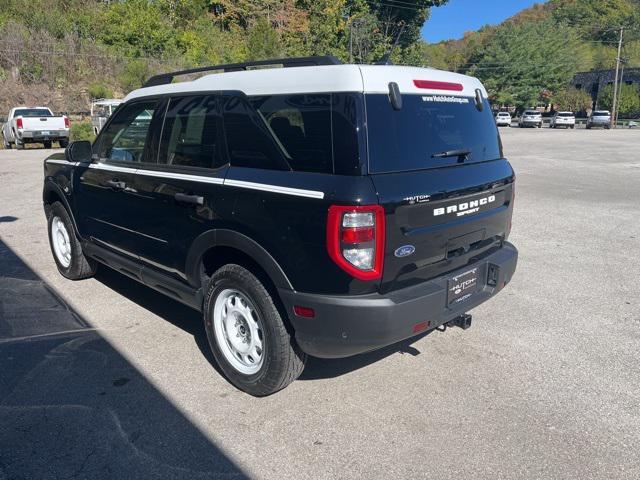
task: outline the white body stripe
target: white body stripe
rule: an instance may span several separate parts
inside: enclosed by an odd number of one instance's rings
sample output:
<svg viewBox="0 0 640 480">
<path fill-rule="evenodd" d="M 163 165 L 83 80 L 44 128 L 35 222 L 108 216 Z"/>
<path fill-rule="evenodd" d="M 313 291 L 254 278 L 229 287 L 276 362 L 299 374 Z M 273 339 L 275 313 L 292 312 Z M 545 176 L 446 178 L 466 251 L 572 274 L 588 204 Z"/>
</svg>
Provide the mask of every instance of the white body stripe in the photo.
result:
<svg viewBox="0 0 640 480">
<path fill-rule="evenodd" d="M 304 197 L 322 199 L 324 198 L 324 192 L 307 190 L 273 185 L 235 180 L 229 179 L 225 179 L 224 184 L 237 187 L 271 192 Z"/>
<path fill-rule="evenodd" d="M 47 159 L 46 162 L 47 163 L 55 164 L 66 165 L 76 166 L 80 163 L 75 162 L 71 162 L 64 160 Z"/>
<path fill-rule="evenodd" d="M 320 199 L 324 199 L 324 192 L 267 184 L 236 180 L 188 174 L 122 167 L 100 163 L 89 164 L 89 168 L 96 169 L 135 174 L 160 178 L 174 179 L 199 182 L 203 183 L 225 185 L 288 195 Z M 47 160 L 48 163 L 62 163 L 72 165 L 79 165 L 73 163 L 60 160 Z"/>
</svg>

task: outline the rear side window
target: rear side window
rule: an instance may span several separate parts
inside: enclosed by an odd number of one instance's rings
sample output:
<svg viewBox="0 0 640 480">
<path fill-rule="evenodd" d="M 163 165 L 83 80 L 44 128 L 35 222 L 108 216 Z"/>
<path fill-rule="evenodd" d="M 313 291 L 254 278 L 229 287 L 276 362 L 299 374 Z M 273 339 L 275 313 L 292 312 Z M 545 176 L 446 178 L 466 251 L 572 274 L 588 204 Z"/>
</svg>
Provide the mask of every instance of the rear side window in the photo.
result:
<svg viewBox="0 0 640 480">
<path fill-rule="evenodd" d="M 302 95 L 286 95 L 251 97 L 251 103 L 260 115 L 282 150 L 287 161 L 294 171 L 329 173 L 333 171 L 331 100 L 331 94 L 306 94 Z"/>
<path fill-rule="evenodd" d="M 124 106 L 101 133 L 99 143 L 99 150 L 98 154 L 101 160 L 106 161 L 142 162 L 147 136 L 156 106 L 156 101 L 150 102 L 138 102 Z"/>
<path fill-rule="evenodd" d="M 220 139 L 221 122 L 217 107 L 218 103 L 216 96 L 197 96 L 172 99 L 169 104 L 164 123 L 158 163 L 179 167 L 213 168 L 225 163 L 221 158 L 218 147 Z"/>
<path fill-rule="evenodd" d="M 231 165 L 242 167 L 270 169 L 288 169 L 287 165 L 264 121 L 260 116 L 251 106 L 244 97 L 234 96 L 225 98 L 223 110 L 224 125 L 226 140 Z"/>
<path fill-rule="evenodd" d="M 446 157 L 443 153 L 458 150 L 469 150 L 465 163 L 477 162 L 501 158 L 502 154 L 497 129 L 488 101 L 484 99 L 484 107 L 482 111 L 477 110 L 474 98 L 433 95 L 403 95 L 403 104 L 401 110 L 394 110 L 391 105 L 388 96 L 384 94 L 369 94 L 365 96 L 368 131 L 369 169 L 370 173 L 381 173 L 417 170 L 456 164 L 460 158 L 454 156 Z"/>
</svg>

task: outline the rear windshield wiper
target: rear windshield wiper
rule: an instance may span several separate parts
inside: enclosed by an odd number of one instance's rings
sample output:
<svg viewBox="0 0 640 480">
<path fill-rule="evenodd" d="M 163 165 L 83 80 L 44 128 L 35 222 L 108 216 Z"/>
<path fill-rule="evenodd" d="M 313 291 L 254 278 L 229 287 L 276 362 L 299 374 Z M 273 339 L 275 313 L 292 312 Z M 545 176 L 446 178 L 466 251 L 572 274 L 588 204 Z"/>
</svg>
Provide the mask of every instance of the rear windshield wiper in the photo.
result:
<svg viewBox="0 0 640 480">
<path fill-rule="evenodd" d="M 452 157 L 465 158 L 471 153 L 471 149 L 459 149 L 455 150 L 444 151 L 439 153 L 435 153 L 430 156 L 433 158 L 443 158 Z"/>
</svg>

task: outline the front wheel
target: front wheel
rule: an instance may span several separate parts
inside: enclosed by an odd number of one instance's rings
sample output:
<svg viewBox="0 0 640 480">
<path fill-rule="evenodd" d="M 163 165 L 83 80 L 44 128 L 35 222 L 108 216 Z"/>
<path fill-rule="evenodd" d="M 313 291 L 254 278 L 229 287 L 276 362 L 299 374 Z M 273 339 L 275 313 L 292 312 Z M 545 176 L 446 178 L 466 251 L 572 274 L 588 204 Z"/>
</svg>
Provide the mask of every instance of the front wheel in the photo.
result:
<svg viewBox="0 0 640 480">
<path fill-rule="evenodd" d="M 282 317 L 271 296 L 264 286 L 250 271 L 239 265 L 230 264 L 222 267 L 214 273 L 208 284 L 204 305 L 204 322 L 209 344 L 217 362 L 228 380 L 238 388 L 254 396 L 266 396 L 281 390 L 298 378 L 304 368 L 306 356 L 298 347 L 293 337 L 287 329 Z"/>
<path fill-rule="evenodd" d="M 54 202 L 48 210 L 47 208 L 48 231 L 51 250 L 57 267 L 60 273 L 65 277 L 74 280 L 89 278 L 95 274 L 97 267 L 97 263 L 93 260 L 86 257 L 83 253 L 81 245 L 74 232 L 72 220 L 64 206 L 59 202 Z"/>
</svg>

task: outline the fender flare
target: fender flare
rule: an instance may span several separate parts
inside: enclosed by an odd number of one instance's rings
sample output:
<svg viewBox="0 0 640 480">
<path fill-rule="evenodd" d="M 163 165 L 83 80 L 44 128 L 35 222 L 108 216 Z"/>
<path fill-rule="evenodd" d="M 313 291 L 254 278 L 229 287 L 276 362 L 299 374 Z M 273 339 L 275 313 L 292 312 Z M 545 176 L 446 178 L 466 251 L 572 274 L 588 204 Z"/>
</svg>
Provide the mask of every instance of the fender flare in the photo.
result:
<svg viewBox="0 0 640 480">
<path fill-rule="evenodd" d="M 43 203 L 45 206 L 45 214 L 46 212 L 47 198 L 48 194 L 52 192 L 55 193 L 62 203 L 69 214 L 74 227 L 75 232 L 77 237 L 81 238 L 78 227 L 76 222 L 74 213 L 70 205 L 67 197 L 62 190 L 61 187 L 50 178 L 47 178 L 44 184 L 42 197 Z"/>
<path fill-rule="evenodd" d="M 236 231 L 227 229 L 215 229 L 203 233 L 194 240 L 186 259 L 185 272 L 189 283 L 196 287 L 200 287 L 200 273 L 199 269 L 202 258 L 206 251 L 215 247 L 230 247 L 240 251 L 250 257 L 264 270 L 278 289 L 294 290 L 292 285 L 283 270 L 270 253 L 250 237 Z"/>
</svg>

